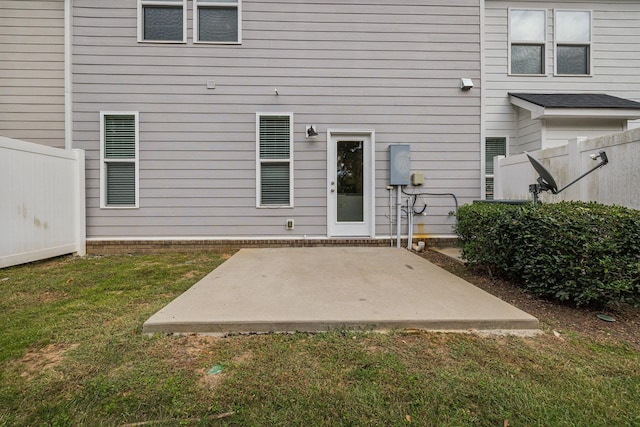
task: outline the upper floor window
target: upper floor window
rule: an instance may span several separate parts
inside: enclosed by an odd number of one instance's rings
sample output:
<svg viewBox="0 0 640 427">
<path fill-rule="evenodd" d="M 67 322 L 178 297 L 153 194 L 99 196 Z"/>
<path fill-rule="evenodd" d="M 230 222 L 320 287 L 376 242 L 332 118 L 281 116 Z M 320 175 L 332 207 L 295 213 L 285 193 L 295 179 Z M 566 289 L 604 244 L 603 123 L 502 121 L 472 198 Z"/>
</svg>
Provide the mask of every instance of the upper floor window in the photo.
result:
<svg viewBox="0 0 640 427">
<path fill-rule="evenodd" d="M 556 10 L 554 22 L 555 34 L 555 66 L 556 74 L 579 75 L 586 75 L 590 74 L 591 40 L 591 11 L 567 10 Z"/>
<path fill-rule="evenodd" d="M 546 19 L 546 10 L 534 10 L 510 9 L 509 18 L 510 62 L 510 74 L 529 74 L 538 75 L 545 74 Z"/>
<path fill-rule="evenodd" d="M 194 42 L 227 43 L 241 43 L 241 0 L 194 0 Z"/>
<path fill-rule="evenodd" d="M 187 4 L 186 0 L 138 0 L 138 41 L 159 42 L 171 42 L 186 43 L 186 34 Z"/>
</svg>

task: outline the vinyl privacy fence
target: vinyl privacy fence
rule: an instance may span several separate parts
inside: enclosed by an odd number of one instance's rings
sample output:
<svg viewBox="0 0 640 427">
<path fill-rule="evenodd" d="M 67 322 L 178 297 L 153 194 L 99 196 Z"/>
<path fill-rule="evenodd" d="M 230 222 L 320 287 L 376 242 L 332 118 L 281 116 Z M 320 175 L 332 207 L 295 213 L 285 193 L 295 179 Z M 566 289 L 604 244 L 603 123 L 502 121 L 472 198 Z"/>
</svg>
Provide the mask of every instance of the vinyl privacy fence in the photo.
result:
<svg viewBox="0 0 640 427">
<path fill-rule="evenodd" d="M 546 193 L 541 194 L 541 200 L 545 202 L 570 201 L 595 201 L 609 205 L 619 205 L 634 209 L 640 209 L 640 128 L 592 139 L 578 138 L 570 141 L 567 145 L 535 151 L 530 154 L 542 162 L 554 177 L 559 187 L 562 188 L 597 164 L 590 156 L 605 150 L 610 163 L 594 172 L 559 194 L 553 195 Z M 500 156 L 494 158 L 494 185 L 495 199 L 531 199 L 527 186 L 536 182 L 537 174 L 524 154 L 506 157 Z"/>
<path fill-rule="evenodd" d="M 86 247 L 85 204 L 84 150 L 64 150 L 12 139 L 0 137 L 0 268 L 75 252 L 84 256 Z"/>
</svg>

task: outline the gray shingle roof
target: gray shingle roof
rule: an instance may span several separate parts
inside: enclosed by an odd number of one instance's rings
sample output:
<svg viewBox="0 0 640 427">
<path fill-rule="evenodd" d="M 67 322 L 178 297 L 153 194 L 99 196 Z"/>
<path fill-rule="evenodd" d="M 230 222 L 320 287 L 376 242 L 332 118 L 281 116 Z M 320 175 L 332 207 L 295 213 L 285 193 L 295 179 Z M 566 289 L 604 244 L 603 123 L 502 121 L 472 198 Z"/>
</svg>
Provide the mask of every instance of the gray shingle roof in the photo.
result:
<svg viewBox="0 0 640 427">
<path fill-rule="evenodd" d="M 640 110 L 640 102 L 639 102 L 604 94 L 585 93 L 577 94 L 569 94 L 509 93 L 512 96 L 545 108 L 601 108 L 624 109 L 636 109 Z"/>
</svg>

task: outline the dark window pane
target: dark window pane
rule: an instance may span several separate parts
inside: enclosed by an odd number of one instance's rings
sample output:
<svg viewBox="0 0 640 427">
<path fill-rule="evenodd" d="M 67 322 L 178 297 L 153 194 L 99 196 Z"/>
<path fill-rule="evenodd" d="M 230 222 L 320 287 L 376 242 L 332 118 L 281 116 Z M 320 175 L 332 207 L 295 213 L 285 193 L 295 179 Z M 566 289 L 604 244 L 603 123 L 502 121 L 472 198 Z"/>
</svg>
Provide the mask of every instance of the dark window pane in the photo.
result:
<svg viewBox="0 0 640 427">
<path fill-rule="evenodd" d="M 152 7 L 146 6 L 143 11 L 144 15 L 144 40 L 173 41 L 183 41 L 183 7 Z"/>
<path fill-rule="evenodd" d="M 273 205 L 286 206 L 290 205 L 290 167 L 288 163 L 263 163 L 261 166 L 261 205 Z"/>
<path fill-rule="evenodd" d="M 364 150 L 363 141 L 337 141 L 337 222 L 364 222 Z"/>
<path fill-rule="evenodd" d="M 106 163 L 106 191 L 107 205 L 135 206 L 135 163 L 128 163 Z"/>
<path fill-rule="evenodd" d="M 543 74 L 543 54 L 544 52 L 543 45 L 511 45 L 511 74 Z"/>
<path fill-rule="evenodd" d="M 198 13 L 199 17 L 198 26 L 198 39 L 201 41 L 224 42 L 238 42 L 238 11 L 236 7 L 217 7 L 213 8 L 205 7 L 200 7 Z"/>
<path fill-rule="evenodd" d="M 589 63 L 588 65 L 589 50 L 588 46 L 563 46 L 557 45 L 557 74 L 589 74 Z"/>
</svg>

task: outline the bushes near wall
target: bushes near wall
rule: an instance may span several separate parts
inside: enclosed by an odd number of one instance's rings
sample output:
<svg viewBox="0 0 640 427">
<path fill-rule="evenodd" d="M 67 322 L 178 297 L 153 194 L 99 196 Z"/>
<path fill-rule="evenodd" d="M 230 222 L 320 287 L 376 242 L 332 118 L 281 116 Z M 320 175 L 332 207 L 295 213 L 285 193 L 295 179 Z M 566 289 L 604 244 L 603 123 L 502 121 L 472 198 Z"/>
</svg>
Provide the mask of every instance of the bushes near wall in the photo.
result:
<svg viewBox="0 0 640 427">
<path fill-rule="evenodd" d="M 607 206 L 595 203 L 573 202 L 563 202 L 552 204 L 539 204 L 513 205 L 481 203 L 462 206 L 458 212 L 457 232 L 462 246 L 462 257 L 471 264 L 483 267 L 490 273 L 511 279 L 536 295 L 578 305 L 603 306 L 624 303 L 640 306 L 640 211 L 617 206 Z"/>
</svg>

